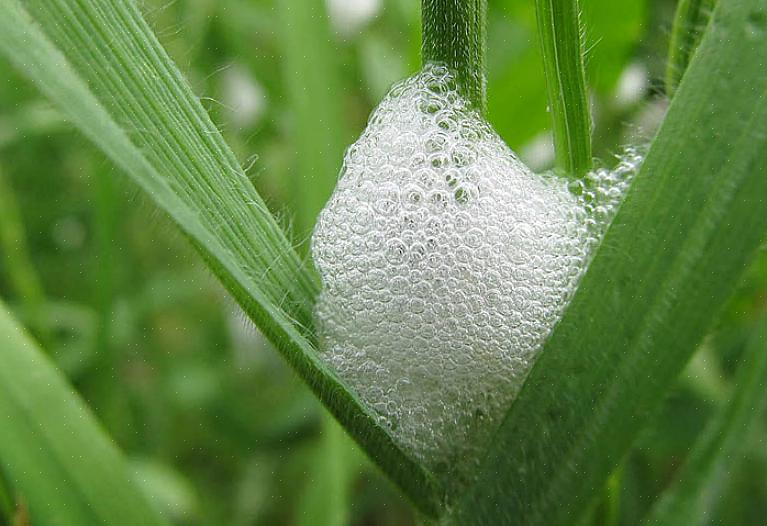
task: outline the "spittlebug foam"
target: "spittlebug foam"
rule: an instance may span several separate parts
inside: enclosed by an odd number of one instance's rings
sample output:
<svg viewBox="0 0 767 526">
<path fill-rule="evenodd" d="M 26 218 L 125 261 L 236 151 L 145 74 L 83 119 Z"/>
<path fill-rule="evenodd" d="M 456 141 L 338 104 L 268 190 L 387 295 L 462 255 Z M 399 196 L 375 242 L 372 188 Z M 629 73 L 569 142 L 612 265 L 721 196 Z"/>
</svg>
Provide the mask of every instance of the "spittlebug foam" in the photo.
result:
<svg viewBox="0 0 767 526">
<path fill-rule="evenodd" d="M 435 472 L 466 480 L 489 438 L 520 389 L 540 347 L 560 317 L 603 230 L 612 215 L 640 158 L 629 155 L 618 171 L 600 170 L 575 183 L 557 176 L 533 174 L 458 93 L 454 80 L 444 67 L 430 65 L 420 73 L 394 86 L 374 113 L 360 139 L 348 149 L 337 188 L 321 214 L 312 241 L 312 253 L 323 284 L 316 311 L 323 358 L 372 410 L 399 444 Z"/>
</svg>

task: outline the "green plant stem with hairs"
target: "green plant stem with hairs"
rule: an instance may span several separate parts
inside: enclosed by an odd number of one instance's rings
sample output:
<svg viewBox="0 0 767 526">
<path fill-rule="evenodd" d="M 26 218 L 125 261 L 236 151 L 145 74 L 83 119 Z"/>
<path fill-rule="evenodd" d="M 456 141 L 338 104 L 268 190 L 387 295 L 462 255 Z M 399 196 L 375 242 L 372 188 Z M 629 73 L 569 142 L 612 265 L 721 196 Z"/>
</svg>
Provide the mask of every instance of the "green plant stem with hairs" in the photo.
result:
<svg viewBox="0 0 767 526">
<path fill-rule="evenodd" d="M 536 0 L 536 12 L 548 94 L 549 108 L 552 118 L 553 134 L 556 157 L 556 168 L 571 176 L 579 177 L 585 174 L 592 166 L 591 135 L 591 118 L 586 84 L 582 28 L 580 24 L 578 0 Z"/>
<path fill-rule="evenodd" d="M 669 45 L 669 53 L 666 67 L 665 88 L 667 96 L 671 97 L 675 92 L 699 43 L 711 13 L 716 5 L 717 0 L 679 0 L 674 18 Z"/>
<path fill-rule="evenodd" d="M 459 85 L 459 91 L 483 114 L 486 107 L 485 53 L 486 43 L 486 14 L 487 4 L 486 0 L 422 0 L 422 63 L 441 63 L 448 67 L 456 77 Z"/>
</svg>

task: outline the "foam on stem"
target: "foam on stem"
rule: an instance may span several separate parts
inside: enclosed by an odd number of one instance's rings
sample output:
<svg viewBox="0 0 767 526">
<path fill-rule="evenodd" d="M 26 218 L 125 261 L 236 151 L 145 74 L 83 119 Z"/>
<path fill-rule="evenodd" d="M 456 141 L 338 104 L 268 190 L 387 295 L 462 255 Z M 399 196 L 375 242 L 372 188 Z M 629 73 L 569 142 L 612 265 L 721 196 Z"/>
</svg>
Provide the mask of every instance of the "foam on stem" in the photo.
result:
<svg viewBox="0 0 767 526">
<path fill-rule="evenodd" d="M 639 161 L 638 155 L 627 156 L 617 171 L 599 170 L 576 182 L 531 172 L 457 92 L 455 81 L 446 68 L 432 64 L 416 75 L 394 86 L 372 115 L 365 133 L 347 150 L 336 190 L 320 216 L 312 240 L 312 253 L 323 284 L 316 311 L 322 356 L 374 411 L 399 443 L 433 471 L 460 483 L 468 481 L 488 440 L 519 391 L 539 349 L 561 315 Z"/>
</svg>

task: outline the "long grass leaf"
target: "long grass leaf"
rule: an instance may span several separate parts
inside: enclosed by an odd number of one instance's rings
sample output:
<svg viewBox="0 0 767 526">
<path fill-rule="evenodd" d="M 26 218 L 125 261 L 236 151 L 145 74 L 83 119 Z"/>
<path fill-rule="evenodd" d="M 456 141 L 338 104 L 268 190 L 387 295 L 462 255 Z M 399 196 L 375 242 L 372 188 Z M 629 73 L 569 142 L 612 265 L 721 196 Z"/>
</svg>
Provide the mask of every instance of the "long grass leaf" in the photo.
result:
<svg viewBox="0 0 767 526">
<path fill-rule="evenodd" d="M 432 476 L 401 450 L 371 412 L 356 398 L 318 358 L 312 344 L 312 306 L 317 287 L 316 279 L 307 271 L 191 90 L 143 20 L 133 1 L 38 0 L 22 4 L 17 0 L 0 0 L 0 50 L 67 114 L 68 118 L 121 167 L 182 229 L 210 267 L 260 329 L 272 341 L 311 388 L 376 462 L 395 480 L 425 513 L 435 514 L 440 507 L 441 493 Z"/>
<path fill-rule="evenodd" d="M 121 455 L 79 398 L 61 375 L 10 315 L 4 305 L 0 303 L 0 443 L 0 470 L 6 475 L 14 493 L 29 511 L 31 524 L 72 526 L 101 525 L 156 525 L 165 524 L 131 480 L 132 476 Z"/>
<path fill-rule="evenodd" d="M 4 170 L 0 166 L 0 272 L 5 272 L 7 280 L 39 337 L 45 342 L 50 341 L 43 314 L 43 309 L 46 299 L 41 282 L 30 257 L 24 226 L 14 190 Z"/>
<path fill-rule="evenodd" d="M 572 523 L 604 486 L 607 479 L 707 331 L 767 233 L 767 214 L 763 213 L 767 192 L 767 70 L 763 67 L 767 38 L 767 6 L 760 0 L 722 0 L 640 171 L 569 307 L 546 344 L 521 393 L 507 415 L 484 462 L 483 473 L 459 506 L 458 518 L 466 524 L 516 524 L 553 526 Z"/>
</svg>

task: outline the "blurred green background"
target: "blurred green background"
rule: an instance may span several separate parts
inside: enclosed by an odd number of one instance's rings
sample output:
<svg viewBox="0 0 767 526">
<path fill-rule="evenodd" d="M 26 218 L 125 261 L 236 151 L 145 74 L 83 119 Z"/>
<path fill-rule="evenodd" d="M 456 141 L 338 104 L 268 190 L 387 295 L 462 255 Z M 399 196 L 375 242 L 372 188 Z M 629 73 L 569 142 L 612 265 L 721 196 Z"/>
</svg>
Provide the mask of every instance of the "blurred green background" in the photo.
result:
<svg viewBox="0 0 767 526">
<path fill-rule="evenodd" d="M 224 292 L 169 221 L 9 65 L 0 60 L 0 295 L 47 349 L 128 456 L 139 481 L 159 508 L 180 525 L 322 524 L 413 524 L 417 519 L 406 500 L 351 443 Z M 419 69 L 419 1 L 413 0 L 153 0 L 142 3 L 145 16 L 198 94 L 265 199 L 304 250 L 313 217 L 329 195 L 344 149 L 364 128 L 367 116 L 393 82 Z M 589 518 L 591 522 L 634 525 L 671 478 L 709 416 L 730 396 L 734 366 L 763 306 L 767 289 L 767 256 L 763 255 L 750 271 L 715 332 L 705 342 L 656 419 L 613 478 L 611 490 Z M 624 144 L 644 144 L 659 124 L 666 106 L 661 87 L 674 4 L 673 0 L 583 0 L 589 76 L 595 119 L 595 152 L 609 166 Z M 490 0 L 488 27 L 489 119 L 509 145 L 536 169 L 546 169 L 553 159 L 533 1 Z M 712 524 L 762 524 L 767 514 L 767 429 L 763 418 L 713 494 Z"/>
</svg>

